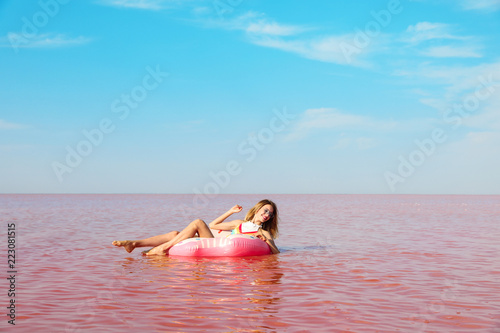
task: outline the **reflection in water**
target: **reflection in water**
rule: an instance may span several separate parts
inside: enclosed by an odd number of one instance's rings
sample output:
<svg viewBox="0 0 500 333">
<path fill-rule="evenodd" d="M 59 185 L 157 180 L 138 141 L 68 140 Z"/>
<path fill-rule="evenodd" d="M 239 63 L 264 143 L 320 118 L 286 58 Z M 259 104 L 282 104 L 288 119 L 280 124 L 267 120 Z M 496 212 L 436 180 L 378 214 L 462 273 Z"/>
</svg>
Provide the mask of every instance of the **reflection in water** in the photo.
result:
<svg viewBox="0 0 500 333">
<path fill-rule="evenodd" d="M 265 329 L 265 321 L 276 322 L 282 299 L 280 295 L 281 291 L 281 280 L 284 274 L 280 266 L 279 256 L 273 255 L 241 258 L 228 257 L 218 258 L 168 257 L 144 257 L 120 263 L 124 269 L 131 272 L 148 272 L 146 279 L 149 284 L 156 285 L 162 283 L 166 288 L 160 292 L 168 291 L 168 301 L 172 306 L 185 307 L 187 301 L 192 302 L 191 309 L 186 315 L 186 320 L 190 321 L 204 317 L 227 321 L 227 328 L 238 331 L 248 329 Z M 215 315 L 208 316 L 206 312 L 214 312 Z"/>
</svg>

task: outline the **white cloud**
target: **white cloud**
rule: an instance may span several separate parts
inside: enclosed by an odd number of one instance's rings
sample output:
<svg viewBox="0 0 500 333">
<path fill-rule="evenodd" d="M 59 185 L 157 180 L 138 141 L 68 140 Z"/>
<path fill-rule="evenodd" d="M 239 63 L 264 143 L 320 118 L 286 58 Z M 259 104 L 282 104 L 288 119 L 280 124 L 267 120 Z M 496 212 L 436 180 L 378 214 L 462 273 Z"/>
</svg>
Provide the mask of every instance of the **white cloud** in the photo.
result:
<svg viewBox="0 0 500 333">
<path fill-rule="evenodd" d="M 453 193 L 492 194 L 498 194 L 499 190 L 498 185 L 500 181 L 500 155 L 495 153 L 500 145 L 500 133 L 488 131 L 475 131 L 467 133 L 463 139 L 446 144 L 440 149 L 440 153 L 436 154 L 432 169 L 428 171 L 429 175 L 427 179 L 435 181 L 434 185 L 441 186 L 449 191 Z"/>
<path fill-rule="evenodd" d="M 192 120 L 174 123 L 170 123 L 165 125 L 165 126 L 170 132 L 181 133 L 195 133 L 201 130 L 203 130 L 203 126 L 206 122 L 207 121 L 200 119 L 196 119 L 198 120 Z"/>
<path fill-rule="evenodd" d="M 297 25 L 290 25 L 282 24 L 268 18 L 262 13 L 251 11 L 249 11 L 241 15 L 231 19 L 223 20 L 208 19 L 202 20 L 203 25 L 212 28 L 219 28 L 229 30 L 239 30 L 245 32 L 250 38 L 257 38 L 267 36 L 291 36 L 296 35 L 311 29 L 309 28 Z M 206 10 L 197 14 L 201 15 L 209 13 Z"/>
<path fill-rule="evenodd" d="M 319 28 L 301 25 L 282 24 L 268 18 L 265 14 L 252 11 L 248 11 L 242 15 L 229 20 L 217 20 L 209 19 L 203 22 L 206 26 L 231 30 L 239 30 L 244 32 L 249 42 L 259 46 L 276 49 L 295 54 L 308 59 L 344 65 L 369 68 L 373 67 L 373 62 L 369 59 L 378 54 L 392 54 L 396 49 L 403 57 L 408 54 L 434 58 L 480 58 L 482 46 L 478 42 L 477 38 L 470 36 L 461 36 L 456 34 L 454 26 L 444 23 L 422 21 L 408 27 L 403 33 L 389 34 L 380 33 L 379 35 L 370 37 L 360 31 L 355 31 L 339 34 L 312 34 Z"/>
<path fill-rule="evenodd" d="M 0 39 L 0 45 L 1 47 L 26 48 L 50 48 L 70 46 L 80 45 L 85 44 L 91 41 L 91 39 L 86 37 L 81 36 L 77 37 L 69 37 L 63 34 L 59 34 L 49 33 L 36 35 L 33 37 L 28 38 L 24 36 L 20 33 L 15 33 L 11 32 L 5 37 Z"/>
<path fill-rule="evenodd" d="M 500 155 L 495 153 L 500 145 L 500 133 L 488 131 L 472 131 L 465 134 L 460 140 L 449 140 L 436 146 L 434 151 L 423 163 L 411 177 L 406 178 L 405 182 L 397 185 L 398 193 L 414 193 L 467 194 L 499 194 L 500 172 Z"/>
<path fill-rule="evenodd" d="M 432 108 L 440 110 L 445 109 L 447 106 L 446 102 L 442 99 L 436 98 L 423 98 L 419 99 L 419 102 Z"/>
<path fill-rule="evenodd" d="M 373 138 L 364 137 L 360 137 L 356 139 L 356 143 L 358 147 L 359 150 L 365 150 L 370 149 L 376 146 L 377 144 L 375 139 Z"/>
<path fill-rule="evenodd" d="M 407 29 L 408 32 L 412 32 L 413 33 L 418 32 L 429 31 L 433 31 L 437 29 L 440 30 L 446 29 L 448 25 L 447 24 L 439 23 L 435 23 L 424 21 L 425 22 L 420 22 L 412 26 L 409 26 Z"/>
<path fill-rule="evenodd" d="M 300 34 L 311 29 L 312 28 L 298 25 L 282 24 L 268 18 L 263 14 L 257 12 L 249 11 L 244 14 L 237 17 L 232 20 L 212 22 L 214 25 L 228 29 L 237 30 L 241 30 L 252 36 L 291 36 Z"/>
<path fill-rule="evenodd" d="M 164 0 L 102 0 L 102 3 L 106 5 L 117 7 L 129 8 L 149 10 L 159 10 L 163 9 L 163 6 L 165 2 Z"/>
<path fill-rule="evenodd" d="M 472 112 L 467 118 L 463 119 L 463 124 L 468 127 L 478 129 L 485 131 L 491 131 L 493 130 L 500 134 L 500 84 L 491 88 L 491 96 L 486 100 L 481 102 L 485 104 L 481 111 L 482 112 Z"/>
<path fill-rule="evenodd" d="M 346 137 L 345 133 L 335 144 L 332 149 L 335 150 L 339 150 L 350 149 L 354 148 L 358 150 L 367 150 L 373 148 L 377 146 L 377 140 L 373 138 L 367 137 Z"/>
<path fill-rule="evenodd" d="M 497 62 L 468 67 L 461 66 L 451 67 L 439 67 L 424 65 L 412 72 L 408 72 L 403 75 L 408 75 L 422 81 L 422 85 L 432 83 L 434 89 L 428 91 L 430 95 L 420 99 L 420 102 L 437 110 L 444 121 L 455 129 L 466 127 L 483 131 L 500 130 L 500 61 Z M 443 86 L 439 90 L 435 88 L 436 84 Z"/>
<path fill-rule="evenodd" d="M 500 9 L 500 0 L 462 0 L 461 3 L 463 8 L 467 10 L 491 10 L 495 11 Z"/>
<path fill-rule="evenodd" d="M 260 46 L 278 49 L 287 52 L 293 53 L 308 59 L 345 65 L 349 65 L 361 67 L 369 67 L 368 63 L 362 59 L 366 55 L 373 50 L 373 47 L 357 47 L 355 41 L 355 34 L 333 35 L 318 37 L 305 36 L 307 37 L 294 36 L 308 29 L 303 27 L 294 27 L 286 26 L 278 27 L 274 26 L 271 33 L 264 33 L 266 29 L 260 29 L 261 34 L 248 34 L 249 41 Z"/>
<path fill-rule="evenodd" d="M 14 145 L 16 144 L 6 145 L 0 144 L 0 152 L 5 152 L 5 153 L 22 151 L 35 148 L 31 145 Z"/>
<path fill-rule="evenodd" d="M 208 7 L 204 6 L 199 6 L 201 7 L 195 7 L 192 9 L 192 13 L 196 16 L 200 16 L 207 15 L 211 13 L 212 13 L 212 9 Z"/>
<path fill-rule="evenodd" d="M 29 128 L 29 126 L 27 125 L 19 124 L 8 122 L 4 120 L 0 119 L 0 130 L 16 130 Z"/>
<path fill-rule="evenodd" d="M 471 144 L 477 145 L 478 144 L 482 145 L 486 145 L 490 144 L 497 147 L 500 142 L 500 133 L 496 132 L 469 132 L 466 137 L 465 140 Z"/>
<path fill-rule="evenodd" d="M 277 36 L 286 36 L 295 35 L 304 31 L 305 28 L 298 26 L 278 24 L 278 23 L 271 21 L 261 20 L 261 21 L 249 23 L 245 29 L 247 33 Z"/>
<path fill-rule="evenodd" d="M 429 63 L 422 63 L 422 65 L 412 70 L 398 71 L 395 75 L 408 76 L 414 78 L 418 78 L 422 79 L 424 83 L 441 84 L 446 86 L 449 92 L 453 93 L 453 95 L 459 94 L 463 94 L 464 91 L 473 90 L 480 84 L 479 77 L 496 85 L 500 84 L 500 61 L 492 63 L 486 63 L 475 66 L 434 66 Z M 428 91 L 431 94 L 428 96 L 434 96 L 434 92 Z M 439 96 L 443 96 L 442 91 Z"/>
<path fill-rule="evenodd" d="M 440 23 L 424 22 L 420 22 L 414 25 L 410 25 L 403 36 L 403 41 L 409 43 L 417 44 L 423 42 L 431 40 L 440 39 L 464 39 L 465 37 L 456 36 L 451 33 L 452 27 L 448 24 Z"/>
<path fill-rule="evenodd" d="M 428 22 L 420 22 L 407 28 L 400 38 L 390 38 L 383 34 L 369 40 L 366 44 L 361 46 L 357 36 L 354 32 L 345 34 L 317 36 L 301 36 L 300 34 L 314 29 L 308 27 L 291 25 L 283 25 L 267 19 L 261 14 L 249 12 L 228 24 L 233 29 L 244 30 L 250 42 L 260 46 L 278 49 L 286 52 L 290 52 L 305 58 L 325 62 L 362 67 L 371 67 L 368 56 L 378 52 L 387 53 L 397 47 L 397 40 L 411 46 L 407 49 L 412 51 L 412 46 L 420 48 L 411 52 L 422 56 L 436 58 L 479 58 L 483 56 L 480 52 L 481 47 L 476 40 L 469 36 L 459 36 L 453 32 L 453 26 L 444 23 Z M 443 45 L 436 45 L 437 41 Z M 430 41 L 433 45 L 429 46 Z"/>
<path fill-rule="evenodd" d="M 430 57 L 445 58 L 452 58 L 450 57 L 459 58 L 479 58 L 483 56 L 478 52 L 477 47 L 469 46 L 452 46 L 446 45 L 448 46 L 441 46 L 431 47 L 421 53 L 422 55 Z"/>
<path fill-rule="evenodd" d="M 266 36 L 262 36 L 251 38 L 251 42 L 257 45 L 272 48 L 279 49 L 283 51 L 294 53 L 308 59 L 317 60 L 324 62 L 364 67 L 368 67 L 368 64 L 360 59 L 362 55 L 366 54 L 367 50 L 358 49 L 353 53 L 346 49 L 348 43 L 352 42 L 353 37 L 349 35 L 343 36 L 332 36 L 320 38 L 288 39 L 270 37 Z"/>
<path fill-rule="evenodd" d="M 305 35 L 305 33 L 315 30 L 314 27 L 299 25 L 282 24 L 266 17 L 264 14 L 250 11 L 231 20 L 208 20 L 204 22 L 206 26 L 231 30 L 239 30 L 244 32 L 249 42 L 256 45 L 264 47 L 278 49 L 282 51 L 293 53 L 305 58 L 325 62 L 362 67 L 368 67 L 368 63 L 361 58 L 373 50 L 375 41 L 370 41 L 369 46 L 358 47 L 355 40 L 355 33 L 317 36 Z"/>
<path fill-rule="evenodd" d="M 294 141 L 302 139 L 306 137 L 312 132 L 320 130 L 336 130 L 340 131 L 357 130 L 365 130 L 374 131 L 387 130 L 395 127 L 397 122 L 391 121 L 381 121 L 370 117 L 345 113 L 335 108 L 319 108 L 317 109 L 309 109 L 305 111 L 295 123 L 289 134 L 286 136 L 285 141 Z M 370 143 L 366 141 L 359 141 L 360 145 L 365 147 Z"/>
<path fill-rule="evenodd" d="M 420 22 L 414 25 L 410 25 L 402 35 L 401 41 L 414 47 L 418 47 L 416 53 L 427 57 L 442 58 L 478 58 L 482 56 L 478 49 L 482 48 L 477 44 L 477 39 L 470 36 L 459 36 L 453 32 L 453 26 L 444 23 L 426 22 Z M 440 42 L 440 46 L 435 44 Z"/>
<path fill-rule="evenodd" d="M 407 32 L 414 33 L 431 32 L 435 33 L 437 31 L 442 31 L 447 30 L 448 26 L 448 24 L 439 23 L 435 23 L 424 21 L 425 22 L 420 22 L 414 25 L 410 25 L 407 29 Z"/>
</svg>

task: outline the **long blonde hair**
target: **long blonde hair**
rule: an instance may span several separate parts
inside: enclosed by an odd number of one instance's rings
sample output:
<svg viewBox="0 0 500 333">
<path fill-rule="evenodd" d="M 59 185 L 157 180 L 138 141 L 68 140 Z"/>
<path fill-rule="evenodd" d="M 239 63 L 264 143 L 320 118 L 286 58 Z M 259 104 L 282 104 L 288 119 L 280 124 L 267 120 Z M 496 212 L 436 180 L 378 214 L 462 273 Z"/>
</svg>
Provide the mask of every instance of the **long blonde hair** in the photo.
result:
<svg viewBox="0 0 500 333">
<path fill-rule="evenodd" d="M 253 207 L 248 211 L 245 217 L 245 221 L 251 221 L 255 215 L 263 206 L 267 205 L 271 205 L 273 208 L 273 217 L 267 221 L 262 224 L 262 229 L 268 231 L 274 239 L 278 237 L 278 210 L 276 204 L 270 200 L 265 199 L 260 201 Z"/>
</svg>

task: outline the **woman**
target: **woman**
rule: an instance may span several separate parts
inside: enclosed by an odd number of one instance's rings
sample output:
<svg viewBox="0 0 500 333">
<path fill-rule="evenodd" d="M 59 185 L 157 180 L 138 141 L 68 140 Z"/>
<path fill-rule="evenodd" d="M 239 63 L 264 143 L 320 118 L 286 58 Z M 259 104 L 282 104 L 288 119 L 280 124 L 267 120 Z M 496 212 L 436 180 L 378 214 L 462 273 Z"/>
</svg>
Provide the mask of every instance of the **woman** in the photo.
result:
<svg viewBox="0 0 500 333">
<path fill-rule="evenodd" d="M 128 240 L 124 241 L 113 241 L 112 244 L 118 247 L 124 247 L 126 251 L 130 253 L 137 247 L 148 247 L 153 246 L 154 248 L 147 252 L 146 255 L 166 255 L 171 247 L 183 240 L 193 237 L 197 235 L 201 238 L 215 238 L 210 229 L 225 231 L 231 230 L 233 234 L 247 234 L 255 236 L 266 242 L 269 246 L 273 254 L 280 253 L 274 242 L 274 238 L 277 238 L 278 232 L 278 211 L 276 205 L 270 200 L 264 199 L 259 202 L 249 210 L 245 217 L 245 220 L 236 220 L 224 222 L 232 214 L 241 212 L 242 207 L 237 205 L 213 221 L 207 226 L 203 220 L 199 219 L 192 221 L 182 232 L 173 231 L 169 233 L 152 237 L 145 239 L 132 241 Z"/>
</svg>

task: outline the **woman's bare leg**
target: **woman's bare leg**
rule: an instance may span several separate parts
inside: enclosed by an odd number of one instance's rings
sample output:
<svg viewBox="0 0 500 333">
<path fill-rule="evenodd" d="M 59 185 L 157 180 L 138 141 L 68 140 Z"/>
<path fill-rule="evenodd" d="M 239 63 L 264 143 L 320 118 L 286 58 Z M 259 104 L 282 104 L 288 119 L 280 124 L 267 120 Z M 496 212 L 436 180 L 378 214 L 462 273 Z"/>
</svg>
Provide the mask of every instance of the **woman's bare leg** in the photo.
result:
<svg viewBox="0 0 500 333">
<path fill-rule="evenodd" d="M 154 248 L 145 254 L 148 255 L 165 255 L 171 247 L 183 240 L 190 238 L 197 234 L 198 234 L 200 238 L 215 238 L 209 228 L 203 220 L 198 219 L 193 221 L 183 230 L 176 236 L 172 239 Z"/>
<path fill-rule="evenodd" d="M 125 250 L 130 253 L 137 247 L 155 247 L 159 245 L 163 244 L 171 240 L 180 233 L 177 231 L 173 231 L 166 234 L 154 236 L 152 237 L 140 240 L 113 241 L 112 244 L 118 247 L 124 247 Z"/>
</svg>

